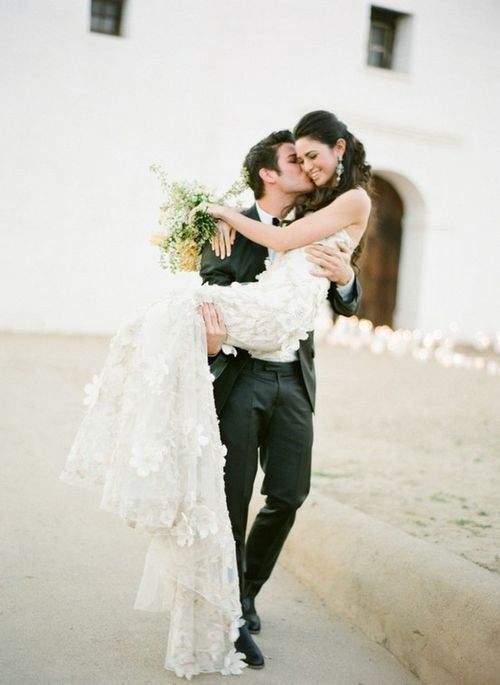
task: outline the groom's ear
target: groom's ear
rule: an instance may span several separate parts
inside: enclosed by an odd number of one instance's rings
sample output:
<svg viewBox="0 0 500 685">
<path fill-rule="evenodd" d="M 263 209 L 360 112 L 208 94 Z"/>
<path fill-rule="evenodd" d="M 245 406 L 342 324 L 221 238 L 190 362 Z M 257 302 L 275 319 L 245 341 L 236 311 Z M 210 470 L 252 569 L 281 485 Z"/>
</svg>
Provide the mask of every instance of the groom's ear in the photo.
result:
<svg viewBox="0 0 500 685">
<path fill-rule="evenodd" d="M 274 170 L 269 169 L 265 168 L 261 168 L 258 173 L 261 179 L 264 183 L 273 184 L 276 182 L 276 178 L 277 172 Z"/>
</svg>

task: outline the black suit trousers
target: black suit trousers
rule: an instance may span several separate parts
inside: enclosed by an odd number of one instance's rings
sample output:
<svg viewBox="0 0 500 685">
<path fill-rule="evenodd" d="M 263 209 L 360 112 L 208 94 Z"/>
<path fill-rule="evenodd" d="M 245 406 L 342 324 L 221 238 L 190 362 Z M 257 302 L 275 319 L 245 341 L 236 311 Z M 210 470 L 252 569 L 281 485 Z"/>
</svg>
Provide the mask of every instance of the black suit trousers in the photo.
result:
<svg viewBox="0 0 500 685">
<path fill-rule="evenodd" d="M 295 513 L 307 496 L 310 487 L 312 442 L 313 438 L 312 411 L 298 362 L 278 363 L 250 360 L 239 375 L 219 417 L 221 438 L 227 449 L 225 473 L 225 486 L 228 509 L 236 545 L 236 551 L 242 596 L 249 594 L 255 596 L 270 575 L 295 518 Z M 266 496 L 265 505 L 258 514 L 245 543 L 249 504 L 259 459 L 265 474 L 261 493 Z"/>
</svg>

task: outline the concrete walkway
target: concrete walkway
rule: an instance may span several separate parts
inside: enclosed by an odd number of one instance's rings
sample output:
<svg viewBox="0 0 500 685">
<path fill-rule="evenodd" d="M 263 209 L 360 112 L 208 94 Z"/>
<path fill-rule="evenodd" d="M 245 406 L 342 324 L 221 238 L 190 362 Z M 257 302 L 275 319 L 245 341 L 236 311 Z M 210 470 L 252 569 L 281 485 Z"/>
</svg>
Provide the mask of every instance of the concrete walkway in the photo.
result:
<svg viewBox="0 0 500 685">
<path fill-rule="evenodd" d="M 1 335 L 0 442 L 2 449 L 2 481 L 0 501 L 1 541 L 1 566 L 0 681 L 9 685 L 146 685 L 183 682 L 162 668 L 165 647 L 166 619 L 164 615 L 139 613 L 132 609 L 148 539 L 97 508 L 98 494 L 66 486 L 58 481 L 58 474 L 82 412 L 81 387 L 101 365 L 108 342 L 102 339 Z M 313 594 L 281 567 L 262 594 L 259 606 L 264 626 L 258 641 L 268 659 L 264 671 L 246 671 L 236 683 L 273 685 L 416 685 L 419 681 L 382 648 L 369 640 L 356 628 L 336 616 Z M 208 684 L 221 682 L 221 676 L 200 676 L 195 682 Z"/>
</svg>

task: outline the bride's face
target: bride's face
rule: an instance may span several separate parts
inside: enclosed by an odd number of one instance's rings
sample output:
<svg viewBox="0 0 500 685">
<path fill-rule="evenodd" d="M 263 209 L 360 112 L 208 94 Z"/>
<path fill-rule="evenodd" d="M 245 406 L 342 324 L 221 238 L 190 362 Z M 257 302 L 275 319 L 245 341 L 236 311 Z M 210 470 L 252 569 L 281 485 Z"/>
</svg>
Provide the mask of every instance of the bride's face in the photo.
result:
<svg viewBox="0 0 500 685">
<path fill-rule="evenodd" d="M 297 155 L 297 160 L 305 172 L 316 186 L 335 185 L 335 174 L 339 158 L 342 154 L 343 150 L 343 141 L 339 139 L 333 148 L 328 145 L 308 137 L 304 137 L 297 140 L 295 144 Z"/>
</svg>

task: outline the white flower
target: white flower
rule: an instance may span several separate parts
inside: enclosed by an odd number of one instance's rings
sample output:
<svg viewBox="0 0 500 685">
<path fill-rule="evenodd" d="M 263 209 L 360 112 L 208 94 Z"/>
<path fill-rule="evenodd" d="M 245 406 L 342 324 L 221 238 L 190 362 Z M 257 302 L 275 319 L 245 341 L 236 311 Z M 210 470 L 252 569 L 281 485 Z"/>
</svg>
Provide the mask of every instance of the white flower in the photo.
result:
<svg viewBox="0 0 500 685">
<path fill-rule="evenodd" d="M 187 546 L 192 546 L 194 539 L 194 534 L 192 529 L 189 525 L 186 515 L 183 513 L 181 513 L 181 518 L 177 523 L 172 530 L 173 535 L 177 538 L 177 544 L 182 547 Z"/>
<path fill-rule="evenodd" d="M 236 675 L 240 674 L 247 665 L 243 660 L 245 657 L 245 655 L 239 652 L 237 652 L 235 648 L 232 648 L 224 658 L 224 665 L 222 670 L 221 668 L 221 674 L 226 675 Z"/>
<path fill-rule="evenodd" d="M 146 478 L 152 472 L 158 472 L 165 455 L 165 450 L 160 449 L 155 443 L 138 444 L 136 443 L 131 447 L 132 456 L 129 461 L 129 465 L 135 468 L 139 477 Z"/>
<path fill-rule="evenodd" d="M 169 368 L 166 362 L 166 356 L 163 354 L 159 354 L 149 361 L 144 372 L 144 379 L 155 394 L 161 394 L 164 379 L 169 375 Z"/>
<path fill-rule="evenodd" d="M 209 442 L 209 438 L 204 435 L 200 433 L 198 437 L 198 441 L 201 446 L 206 446 Z"/>
<path fill-rule="evenodd" d="M 205 538 L 210 534 L 214 535 L 217 532 L 218 528 L 217 518 L 215 512 L 214 512 L 204 505 L 196 505 L 193 510 L 190 517 L 190 522 L 193 528 L 197 531 L 200 538 Z"/>
<path fill-rule="evenodd" d="M 176 666 L 175 671 L 177 677 L 183 677 L 190 681 L 192 680 L 192 678 L 200 673 L 200 668 L 196 665 L 186 664 L 181 665 L 183 666 Z"/>
<path fill-rule="evenodd" d="M 232 642 L 236 642 L 239 636 L 239 629 L 244 626 L 245 626 L 246 622 L 243 617 L 239 617 L 231 622 L 229 630 L 229 636 Z"/>
<path fill-rule="evenodd" d="M 159 467 L 158 464 L 149 464 L 145 462 L 141 463 L 139 459 L 135 457 L 133 457 L 129 460 L 129 464 L 135 468 L 136 468 L 138 476 L 145 478 L 153 471 L 158 471 Z"/>
<path fill-rule="evenodd" d="M 100 391 L 102 384 L 102 376 L 94 375 L 91 383 L 85 385 L 84 389 L 85 397 L 83 401 L 84 405 L 86 405 L 90 408 L 93 407 L 99 396 Z"/>
<path fill-rule="evenodd" d="M 195 438 L 199 446 L 205 446 L 209 444 L 210 440 L 205 434 L 205 428 L 200 424 L 195 424 L 193 419 L 189 418 L 184 422 L 183 427 L 183 431 L 186 436 L 195 431 Z"/>
<path fill-rule="evenodd" d="M 223 344 L 222 347 L 222 351 L 227 355 L 232 355 L 236 357 L 237 355 L 237 351 L 235 347 L 231 345 Z"/>
<path fill-rule="evenodd" d="M 209 444 L 209 438 L 205 435 L 205 431 L 202 425 L 198 424 L 196 428 L 198 444 L 201 446 L 205 446 Z"/>
</svg>

